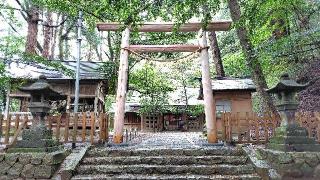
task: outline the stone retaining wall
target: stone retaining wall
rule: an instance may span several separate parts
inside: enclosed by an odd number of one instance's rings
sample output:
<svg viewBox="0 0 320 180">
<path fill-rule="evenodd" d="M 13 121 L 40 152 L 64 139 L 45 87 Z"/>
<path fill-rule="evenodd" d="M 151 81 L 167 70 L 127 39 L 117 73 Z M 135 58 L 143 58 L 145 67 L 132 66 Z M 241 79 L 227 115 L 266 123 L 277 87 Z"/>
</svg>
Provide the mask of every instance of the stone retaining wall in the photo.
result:
<svg viewBox="0 0 320 180">
<path fill-rule="evenodd" d="M 281 178 L 313 178 L 320 177 L 320 152 L 284 152 L 267 149 L 258 148 L 258 159 L 264 160 L 268 162 L 271 166 L 273 168 L 281 175 Z"/>
<path fill-rule="evenodd" d="M 59 166 L 59 164 L 63 161 L 67 154 L 66 151 L 58 151 L 50 153 L 0 153 L 0 180 L 5 179 L 27 178 L 38 179 L 47 179 L 51 177 L 55 172 Z"/>
</svg>

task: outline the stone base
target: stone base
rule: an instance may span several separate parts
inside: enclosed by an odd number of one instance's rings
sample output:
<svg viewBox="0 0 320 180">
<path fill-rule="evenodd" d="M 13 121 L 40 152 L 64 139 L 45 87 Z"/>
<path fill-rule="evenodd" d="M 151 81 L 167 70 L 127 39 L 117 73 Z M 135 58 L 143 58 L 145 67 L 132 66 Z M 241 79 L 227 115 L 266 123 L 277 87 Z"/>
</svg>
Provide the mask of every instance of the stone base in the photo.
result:
<svg viewBox="0 0 320 180">
<path fill-rule="evenodd" d="M 295 125 L 282 126 L 278 127 L 275 132 L 275 136 L 271 138 L 269 143 L 267 144 L 267 148 L 275 150 L 283 151 L 288 152 L 301 152 L 305 151 L 314 152 L 319 152 L 320 150 L 320 144 L 316 142 L 314 138 L 310 138 L 309 139 L 307 130 L 304 128 L 294 124 Z"/>
<path fill-rule="evenodd" d="M 271 166 L 273 168 L 281 175 L 281 179 L 303 178 L 307 179 L 311 179 L 317 177 L 320 173 L 320 152 L 287 152 L 259 148 L 257 151 L 258 159 L 267 161 Z"/>
<path fill-rule="evenodd" d="M 51 178 L 59 166 L 63 161 L 67 155 L 67 153 L 64 149 L 60 151 L 57 151 L 49 153 L 4 153 L 0 154 L 0 177 L 6 179 L 16 179 L 20 178 L 25 179 L 47 179 Z"/>
<path fill-rule="evenodd" d="M 13 147 L 9 148 L 7 152 L 11 153 L 20 152 L 51 152 L 58 151 L 63 149 L 63 146 L 57 141 L 52 139 L 52 131 L 50 130 L 45 129 L 47 128 L 40 126 L 36 126 L 38 127 L 33 127 L 30 129 L 25 129 L 22 133 L 22 140 L 17 141 L 17 142 Z"/>
<path fill-rule="evenodd" d="M 59 151 L 63 150 L 63 145 L 58 145 L 60 146 L 46 147 L 31 148 L 27 147 L 25 148 L 15 147 L 7 149 L 7 153 L 23 153 L 38 152 L 38 153 L 45 152 L 50 152 L 48 153 L 52 152 Z"/>
</svg>

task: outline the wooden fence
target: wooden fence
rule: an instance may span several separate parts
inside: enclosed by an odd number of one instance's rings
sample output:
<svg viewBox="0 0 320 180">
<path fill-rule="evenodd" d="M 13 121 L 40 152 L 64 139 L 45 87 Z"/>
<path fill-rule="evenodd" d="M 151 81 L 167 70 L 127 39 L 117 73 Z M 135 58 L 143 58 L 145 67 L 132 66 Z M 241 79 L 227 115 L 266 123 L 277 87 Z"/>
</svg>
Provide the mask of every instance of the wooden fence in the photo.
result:
<svg viewBox="0 0 320 180">
<path fill-rule="evenodd" d="M 221 117 L 222 125 L 222 131 L 221 140 L 231 143 L 250 143 L 257 144 L 264 143 L 268 142 L 270 138 L 274 135 L 275 129 L 280 126 L 280 119 L 273 115 L 267 115 L 259 116 L 255 113 L 250 112 L 234 113 L 222 113 L 222 119 Z M 320 143 L 320 112 L 310 112 L 300 113 L 300 112 L 296 114 L 296 118 L 300 125 L 304 127 L 308 130 L 310 137 L 314 137 Z"/>
<path fill-rule="evenodd" d="M 109 142 L 109 119 L 108 114 L 104 113 L 83 112 L 81 113 L 66 113 L 58 115 L 53 115 L 47 116 L 45 121 L 48 129 L 52 130 L 53 134 L 53 138 L 63 143 L 79 143 L 90 142 L 91 144 L 98 143 Z M 0 143 L 8 145 L 9 144 L 13 144 L 19 139 L 21 135 L 21 131 L 26 128 L 30 128 L 32 122 L 32 118 L 31 114 L 20 114 L 11 113 L 6 120 L 0 113 Z M 124 141 L 129 141 L 137 136 L 137 131 L 129 130 L 124 130 Z"/>
</svg>

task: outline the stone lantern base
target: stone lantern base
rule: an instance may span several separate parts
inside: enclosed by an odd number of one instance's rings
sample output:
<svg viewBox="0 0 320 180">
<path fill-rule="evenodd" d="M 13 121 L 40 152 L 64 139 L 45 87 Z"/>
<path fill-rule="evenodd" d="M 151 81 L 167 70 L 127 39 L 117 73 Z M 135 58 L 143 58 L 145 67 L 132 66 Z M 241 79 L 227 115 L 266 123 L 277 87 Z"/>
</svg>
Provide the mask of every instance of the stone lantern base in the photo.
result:
<svg viewBox="0 0 320 180">
<path fill-rule="evenodd" d="M 306 129 L 296 124 L 292 124 L 290 125 L 277 127 L 275 131 L 275 136 L 271 138 L 269 143 L 267 144 L 267 148 L 275 150 L 290 152 L 294 151 L 297 152 L 307 151 L 312 152 L 320 152 L 320 144 L 316 142 L 314 138 L 312 138 L 308 137 L 308 133 Z"/>
<path fill-rule="evenodd" d="M 52 139 L 52 131 L 48 130 L 44 127 L 40 126 L 35 126 L 37 127 L 32 127 L 31 129 L 27 129 L 23 130 L 22 135 L 22 140 L 17 141 L 16 145 L 14 147 L 10 148 L 9 148 L 7 152 L 50 152 L 59 151 L 63 149 L 63 146 L 57 141 Z"/>
</svg>

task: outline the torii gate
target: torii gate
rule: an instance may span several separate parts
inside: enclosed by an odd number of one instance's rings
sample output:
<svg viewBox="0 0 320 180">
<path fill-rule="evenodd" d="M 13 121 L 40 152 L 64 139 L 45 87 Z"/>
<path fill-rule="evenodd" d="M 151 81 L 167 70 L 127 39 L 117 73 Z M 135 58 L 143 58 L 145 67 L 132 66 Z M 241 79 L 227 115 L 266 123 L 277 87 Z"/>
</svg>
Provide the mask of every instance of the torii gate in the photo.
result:
<svg viewBox="0 0 320 180">
<path fill-rule="evenodd" d="M 202 80 L 204 100 L 205 118 L 206 122 L 208 143 L 217 143 L 217 131 L 215 115 L 215 106 L 213 98 L 212 86 L 211 82 L 209 64 L 209 57 L 207 45 L 206 31 L 226 31 L 230 29 L 231 21 L 218 21 L 208 23 L 206 28 L 202 29 L 202 23 L 187 23 L 180 26 L 176 31 L 185 32 L 192 32 L 199 31 L 198 45 L 130 45 L 129 40 L 130 28 L 126 27 L 122 34 L 120 57 L 120 63 L 118 77 L 116 100 L 116 107 L 114 121 L 114 130 L 113 143 L 121 143 L 123 139 L 123 133 L 125 110 L 125 105 L 127 89 L 128 69 L 128 61 L 129 51 L 142 52 L 194 52 L 199 49 L 200 55 L 202 75 Z M 139 32 L 172 32 L 174 29 L 174 23 L 144 23 L 139 26 L 137 30 Z M 119 31 L 123 25 L 118 23 L 98 23 L 97 27 L 99 31 Z"/>
</svg>

